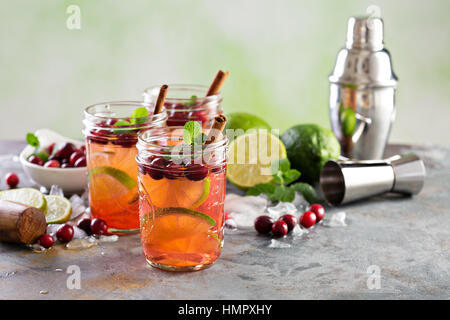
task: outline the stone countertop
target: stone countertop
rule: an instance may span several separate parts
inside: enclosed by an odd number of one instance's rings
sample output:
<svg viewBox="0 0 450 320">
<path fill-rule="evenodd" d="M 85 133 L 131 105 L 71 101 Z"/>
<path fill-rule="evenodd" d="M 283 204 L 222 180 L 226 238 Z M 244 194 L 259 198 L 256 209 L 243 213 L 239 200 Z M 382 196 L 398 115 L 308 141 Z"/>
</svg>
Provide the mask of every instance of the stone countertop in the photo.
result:
<svg viewBox="0 0 450 320">
<path fill-rule="evenodd" d="M 104 244 L 80 251 L 69 251 L 60 246 L 45 253 L 35 253 L 24 246 L 0 243 L 0 299 L 409 299 L 448 299 L 450 295 L 450 149 L 442 147 L 413 147 L 394 145 L 388 148 L 387 153 L 391 155 L 399 152 L 414 151 L 425 160 L 427 175 L 424 190 L 416 197 L 383 196 L 344 206 L 332 211 L 343 210 L 347 215 L 347 227 L 328 228 L 321 225 L 299 239 L 285 238 L 284 242 L 291 244 L 290 248 L 269 248 L 271 238 L 258 235 L 253 230 L 226 232 L 223 254 L 212 267 L 202 271 L 186 273 L 169 273 L 149 267 L 144 260 L 138 235 L 121 237 L 118 242 Z M 68 289 L 67 283 L 69 275 L 66 271 L 70 265 L 79 266 L 81 274 L 81 289 Z M 2 141 L 0 145 L 0 154 L 17 154 L 24 145 L 13 141 Z M 380 275 L 380 289 L 368 289 L 369 271 L 379 269 Z M 0 177 L 10 170 L 0 166 Z M 0 189 L 6 188 L 2 180 Z"/>
</svg>

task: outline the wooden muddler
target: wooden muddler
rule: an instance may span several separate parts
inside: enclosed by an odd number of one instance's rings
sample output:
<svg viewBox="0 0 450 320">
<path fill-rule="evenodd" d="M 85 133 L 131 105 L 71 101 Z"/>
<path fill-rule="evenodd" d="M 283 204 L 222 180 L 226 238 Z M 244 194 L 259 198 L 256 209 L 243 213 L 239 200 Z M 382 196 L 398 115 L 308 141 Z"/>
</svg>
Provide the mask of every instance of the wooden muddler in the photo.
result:
<svg viewBox="0 0 450 320">
<path fill-rule="evenodd" d="M 222 86 L 227 78 L 229 74 L 229 72 L 225 72 L 221 70 L 219 70 L 216 75 L 207 92 L 206 96 L 209 96 L 218 94 Z"/>
<path fill-rule="evenodd" d="M 44 213 L 39 209 L 10 201 L 0 200 L 0 241 L 17 243 L 34 244 L 38 238 L 46 232 L 46 221 Z"/>
<path fill-rule="evenodd" d="M 207 138 L 205 144 L 209 144 L 214 142 L 220 140 L 221 135 L 223 130 L 224 130 L 227 120 L 225 116 L 223 115 L 219 115 L 214 118 L 214 122 L 210 130 Z"/>
<path fill-rule="evenodd" d="M 155 107 L 154 112 L 154 114 L 159 114 L 161 111 L 164 104 L 165 99 L 167 94 L 168 86 L 169 85 L 162 85 L 160 89 L 160 90 Z"/>
</svg>

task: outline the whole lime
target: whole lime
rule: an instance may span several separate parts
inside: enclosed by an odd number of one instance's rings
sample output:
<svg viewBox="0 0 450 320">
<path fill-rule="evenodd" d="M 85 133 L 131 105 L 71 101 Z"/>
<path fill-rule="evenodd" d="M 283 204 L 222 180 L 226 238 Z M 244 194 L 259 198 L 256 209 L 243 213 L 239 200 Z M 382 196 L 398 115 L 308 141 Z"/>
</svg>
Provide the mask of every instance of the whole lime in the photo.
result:
<svg viewBox="0 0 450 320">
<path fill-rule="evenodd" d="M 301 172 L 301 180 L 313 184 L 319 181 L 321 169 L 326 162 L 331 159 L 337 159 L 340 154 L 340 144 L 334 135 L 331 130 L 319 126 L 314 124 L 300 124 L 289 129 L 281 135 L 281 139 L 285 145 L 287 151 L 287 155 L 292 167 Z"/>
<path fill-rule="evenodd" d="M 235 112 L 227 115 L 227 122 L 225 130 L 231 129 L 235 130 L 231 136 L 229 132 L 227 132 L 227 136 L 228 136 L 230 140 L 234 139 L 235 137 L 244 133 L 250 129 L 266 129 L 270 131 L 271 129 L 270 125 L 265 121 L 259 117 L 255 115 L 247 113 L 241 112 Z"/>
</svg>

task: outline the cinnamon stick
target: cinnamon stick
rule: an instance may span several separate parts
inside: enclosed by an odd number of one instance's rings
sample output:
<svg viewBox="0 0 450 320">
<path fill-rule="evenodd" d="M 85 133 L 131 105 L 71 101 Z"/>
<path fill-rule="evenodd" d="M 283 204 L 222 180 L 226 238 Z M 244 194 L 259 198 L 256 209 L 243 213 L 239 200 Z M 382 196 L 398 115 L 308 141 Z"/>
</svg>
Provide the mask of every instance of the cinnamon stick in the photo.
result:
<svg viewBox="0 0 450 320">
<path fill-rule="evenodd" d="M 161 111 L 164 104 L 165 99 L 167 94 L 168 86 L 169 85 L 162 85 L 160 89 L 159 93 L 155 107 L 154 112 L 154 114 L 159 114 Z"/>
<path fill-rule="evenodd" d="M 210 130 L 207 138 L 205 144 L 209 144 L 213 142 L 218 141 L 220 140 L 221 134 L 225 127 L 227 120 L 225 116 L 223 115 L 219 115 L 214 118 L 214 122 Z"/>
<path fill-rule="evenodd" d="M 46 229 L 46 222 L 44 214 L 41 210 L 15 202 L 4 200 L 0 200 L 0 241 L 30 244 L 34 243 L 39 237 L 45 233 Z"/>
<path fill-rule="evenodd" d="M 221 70 L 219 70 L 216 75 L 207 92 L 206 96 L 209 96 L 218 94 L 222 86 L 227 78 L 229 74 L 229 72 L 225 72 Z"/>
</svg>

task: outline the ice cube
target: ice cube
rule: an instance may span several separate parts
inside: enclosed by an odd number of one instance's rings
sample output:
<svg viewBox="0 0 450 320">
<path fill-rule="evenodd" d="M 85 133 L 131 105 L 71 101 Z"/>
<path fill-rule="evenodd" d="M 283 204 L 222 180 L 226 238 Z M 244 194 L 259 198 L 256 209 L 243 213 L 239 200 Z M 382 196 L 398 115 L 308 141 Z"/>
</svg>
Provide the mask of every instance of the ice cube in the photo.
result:
<svg viewBox="0 0 450 320">
<path fill-rule="evenodd" d="M 231 217 L 235 221 L 237 228 L 253 228 L 254 220 L 259 216 L 263 214 L 267 207 L 269 200 L 264 196 L 240 196 L 236 194 L 228 194 L 225 199 L 225 211 L 229 212 Z"/>
<path fill-rule="evenodd" d="M 83 199 L 83 203 L 85 207 L 89 207 L 89 191 L 88 187 L 86 187 L 82 195 L 81 196 L 82 201 Z"/>
<path fill-rule="evenodd" d="M 62 188 L 60 186 L 56 185 L 52 185 L 50 189 L 50 190 L 49 194 L 51 195 L 55 195 L 59 196 L 64 197 L 64 193 Z"/>
<path fill-rule="evenodd" d="M 298 211 L 294 204 L 293 204 L 289 202 L 279 202 L 277 205 L 270 207 L 267 208 L 268 215 L 271 217 L 276 220 L 277 219 L 281 216 L 285 214 L 291 214 L 295 216 L 299 215 L 298 214 Z"/>
<path fill-rule="evenodd" d="M 309 204 L 305 199 L 302 194 L 301 194 L 297 192 L 295 193 L 295 197 L 292 203 L 297 209 L 300 213 L 306 212 L 309 207 Z"/>
<path fill-rule="evenodd" d="M 74 233 L 73 238 L 74 239 L 81 239 L 87 237 L 87 233 L 82 229 L 77 227 L 78 226 L 73 226 Z"/>
<path fill-rule="evenodd" d="M 46 233 L 52 236 L 54 236 L 56 233 L 57 229 L 61 226 L 63 225 L 61 224 L 48 224 L 47 227 Z"/>
<path fill-rule="evenodd" d="M 70 220 L 74 219 L 85 212 L 86 210 L 86 206 L 84 205 L 84 201 L 81 197 L 76 194 L 74 194 L 69 199 L 72 204 L 72 210 L 70 218 Z"/>
<path fill-rule="evenodd" d="M 237 229 L 237 225 L 234 219 L 227 219 L 225 222 L 225 227 L 230 230 L 235 230 Z"/>
<path fill-rule="evenodd" d="M 295 239 L 301 237 L 303 235 L 308 233 L 308 230 L 300 227 L 301 226 L 297 224 L 292 230 L 291 233 L 293 238 Z"/>
<path fill-rule="evenodd" d="M 84 237 L 86 238 L 79 239 L 75 239 L 71 241 L 66 244 L 66 249 L 73 250 L 78 250 L 87 249 L 92 247 L 97 244 L 97 240 L 93 237 Z"/>
<path fill-rule="evenodd" d="M 291 246 L 290 244 L 286 243 L 283 242 L 275 239 L 271 239 L 271 243 L 267 246 L 270 248 L 290 248 Z"/>
<path fill-rule="evenodd" d="M 346 213 L 344 211 L 341 211 L 337 212 L 328 217 L 325 217 L 324 220 L 323 225 L 329 227 L 343 227 L 347 226 L 347 225 L 345 221 L 346 217 Z"/>
<path fill-rule="evenodd" d="M 29 246 L 34 252 L 41 253 L 45 251 L 47 249 L 37 243 L 34 244 Z"/>
<path fill-rule="evenodd" d="M 117 235 L 100 235 L 99 239 L 97 240 L 101 243 L 106 243 L 117 242 L 119 240 L 119 236 Z"/>
</svg>

